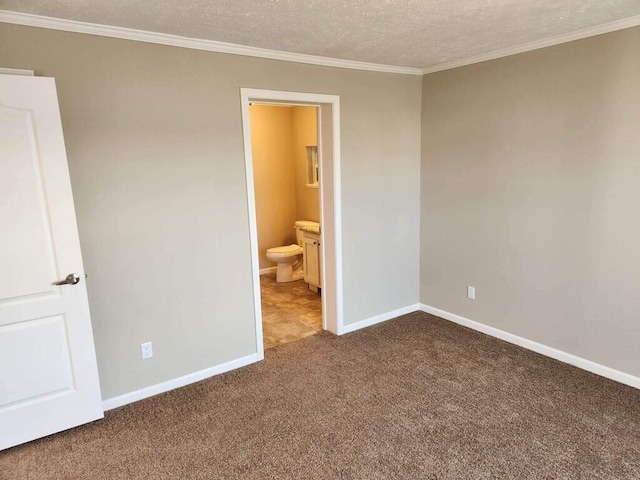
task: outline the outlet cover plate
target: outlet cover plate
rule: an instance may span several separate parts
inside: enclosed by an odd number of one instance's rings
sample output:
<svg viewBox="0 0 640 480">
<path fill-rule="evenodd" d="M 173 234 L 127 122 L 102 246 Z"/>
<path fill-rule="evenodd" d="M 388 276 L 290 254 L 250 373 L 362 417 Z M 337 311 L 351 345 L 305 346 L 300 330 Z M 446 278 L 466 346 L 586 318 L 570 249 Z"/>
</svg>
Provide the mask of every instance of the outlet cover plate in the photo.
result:
<svg viewBox="0 0 640 480">
<path fill-rule="evenodd" d="M 145 342 L 147 343 L 142 343 L 140 346 L 142 359 L 147 359 L 153 357 L 153 353 L 152 342 Z"/>
</svg>

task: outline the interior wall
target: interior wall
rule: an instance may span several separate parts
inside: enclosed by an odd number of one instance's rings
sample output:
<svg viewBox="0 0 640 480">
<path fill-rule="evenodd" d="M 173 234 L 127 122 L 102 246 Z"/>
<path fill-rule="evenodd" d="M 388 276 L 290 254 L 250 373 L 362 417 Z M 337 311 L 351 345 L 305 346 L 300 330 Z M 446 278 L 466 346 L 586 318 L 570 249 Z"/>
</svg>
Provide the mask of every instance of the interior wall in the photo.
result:
<svg viewBox="0 0 640 480">
<path fill-rule="evenodd" d="M 259 256 L 259 267 L 265 269 L 274 265 L 266 256 L 266 250 L 273 247 L 288 245 L 296 242 L 294 224 L 297 218 L 296 193 L 296 164 L 294 159 L 293 116 L 292 108 L 264 105 L 250 105 L 250 121 L 257 225 Z"/>
<path fill-rule="evenodd" d="M 246 192 L 240 99 L 240 87 L 340 95 L 341 105 L 341 176 L 344 307 L 346 325 L 418 302 L 419 266 L 420 77 L 342 69 L 224 54 L 0 23 L 0 66 L 35 70 L 36 74 L 56 79 L 84 261 L 103 396 L 109 398 L 256 353 L 248 211 Z M 153 341 L 154 358 L 141 361 L 139 344 Z"/>
<path fill-rule="evenodd" d="M 638 249 L 640 242 L 640 163 L 638 156 L 640 149 L 640 27 L 612 33 L 484 63 L 428 75 L 423 78 L 421 241 L 421 302 L 640 377 L 640 300 L 637 291 L 640 268 Z M 467 285 L 476 286 L 477 300 L 467 300 Z"/>
<path fill-rule="evenodd" d="M 319 188 L 311 187 L 307 186 L 307 146 L 318 146 L 317 111 L 317 107 L 303 107 L 297 106 L 292 108 L 292 126 L 293 152 L 295 164 L 296 176 L 295 182 L 296 196 L 296 216 L 298 220 L 306 220 L 320 222 L 320 215 Z"/>
</svg>

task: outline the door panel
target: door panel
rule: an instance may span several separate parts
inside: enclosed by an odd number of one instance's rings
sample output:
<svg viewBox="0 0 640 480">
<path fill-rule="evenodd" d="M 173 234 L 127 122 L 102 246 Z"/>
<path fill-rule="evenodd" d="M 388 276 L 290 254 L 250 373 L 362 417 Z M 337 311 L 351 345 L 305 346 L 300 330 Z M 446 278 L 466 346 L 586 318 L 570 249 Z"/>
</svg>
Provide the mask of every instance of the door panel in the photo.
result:
<svg viewBox="0 0 640 480">
<path fill-rule="evenodd" d="M 33 399 L 41 399 L 47 395 L 56 394 L 75 389 L 71 373 L 71 360 L 68 342 L 66 336 L 66 324 L 64 316 L 60 315 L 50 317 L 20 322 L 9 325 L 4 328 L 2 338 L 3 347 L 0 351 L 0 365 L 9 365 L 12 360 L 19 358 L 23 361 L 20 369 L 7 369 L 5 380 L 12 387 L 6 390 L 7 398 L 0 398 L 0 407 L 8 406 Z"/>
<path fill-rule="evenodd" d="M 11 109 L 0 107 L 0 143 L 4 152 L 2 156 L 2 175 L 0 175 L 0 225 L 12 227 L 6 229 L 2 243 L 4 253 L 0 258 L 0 271 L 6 273 L 0 276 L 0 298 L 7 299 L 33 294 L 52 291 L 51 278 L 54 273 L 51 241 L 48 233 L 50 228 L 46 213 L 46 202 L 43 194 L 31 113 L 27 110 Z"/>
<path fill-rule="evenodd" d="M 103 414 L 86 288 L 61 124 L 54 81 L 49 78 L 0 75 L 0 224 L 2 228 L 0 238 L 0 449 L 5 448 L 100 418 Z M 80 282 L 72 285 L 54 285 L 71 273 L 79 274 Z"/>
</svg>

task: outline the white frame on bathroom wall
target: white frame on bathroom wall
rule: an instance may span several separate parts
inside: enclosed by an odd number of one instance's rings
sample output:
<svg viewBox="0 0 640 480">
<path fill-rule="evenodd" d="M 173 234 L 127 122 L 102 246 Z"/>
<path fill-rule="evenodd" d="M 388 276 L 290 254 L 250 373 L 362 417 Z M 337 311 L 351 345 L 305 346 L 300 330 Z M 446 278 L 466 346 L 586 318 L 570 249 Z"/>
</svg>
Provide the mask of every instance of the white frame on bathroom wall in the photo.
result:
<svg viewBox="0 0 640 480">
<path fill-rule="evenodd" d="M 341 200 L 340 153 L 340 96 L 333 95 L 241 88 L 241 106 L 250 238 L 255 326 L 258 361 L 264 358 L 258 241 L 252 154 L 249 107 L 251 103 L 281 105 L 318 106 L 318 149 L 319 163 L 321 243 L 323 247 L 322 265 L 323 279 L 322 310 L 323 328 L 339 335 L 344 332 L 343 317 Z M 326 147 L 326 143 L 331 143 L 331 148 Z"/>
</svg>

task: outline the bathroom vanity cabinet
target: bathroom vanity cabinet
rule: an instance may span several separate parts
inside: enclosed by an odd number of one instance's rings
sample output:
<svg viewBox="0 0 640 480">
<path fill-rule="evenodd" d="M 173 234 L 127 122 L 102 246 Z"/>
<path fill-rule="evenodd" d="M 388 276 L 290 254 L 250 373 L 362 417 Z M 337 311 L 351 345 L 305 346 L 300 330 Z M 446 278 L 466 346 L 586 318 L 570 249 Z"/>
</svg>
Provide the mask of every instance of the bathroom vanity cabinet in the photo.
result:
<svg viewBox="0 0 640 480">
<path fill-rule="evenodd" d="M 322 254 L 320 242 L 320 237 L 319 233 L 304 231 L 303 240 L 304 281 L 309 285 L 309 289 L 317 292 L 322 286 L 321 283 L 322 274 L 321 270 L 322 260 Z"/>
</svg>

